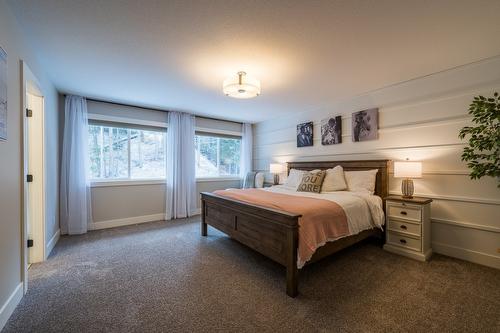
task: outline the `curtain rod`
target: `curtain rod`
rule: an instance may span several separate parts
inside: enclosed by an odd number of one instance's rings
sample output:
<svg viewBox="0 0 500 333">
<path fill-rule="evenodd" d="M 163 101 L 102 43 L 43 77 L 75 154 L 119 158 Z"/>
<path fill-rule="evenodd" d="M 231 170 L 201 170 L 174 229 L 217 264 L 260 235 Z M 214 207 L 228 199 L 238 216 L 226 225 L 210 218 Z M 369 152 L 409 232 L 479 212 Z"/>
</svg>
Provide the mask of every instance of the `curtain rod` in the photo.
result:
<svg viewBox="0 0 500 333">
<path fill-rule="evenodd" d="M 85 96 L 86 100 L 95 102 L 111 104 L 122 106 L 138 108 L 149 110 L 165 112 L 169 112 L 170 111 L 151 107 L 144 107 L 135 105 L 109 101 L 101 100 L 93 98 L 86 97 Z M 229 122 L 239 124 L 244 124 L 241 122 L 233 121 L 215 118 L 203 116 L 199 116 L 195 115 L 195 117 L 212 120 Z M 67 94 L 63 94 L 63 96 L 67 96 Z"/>
</svg>

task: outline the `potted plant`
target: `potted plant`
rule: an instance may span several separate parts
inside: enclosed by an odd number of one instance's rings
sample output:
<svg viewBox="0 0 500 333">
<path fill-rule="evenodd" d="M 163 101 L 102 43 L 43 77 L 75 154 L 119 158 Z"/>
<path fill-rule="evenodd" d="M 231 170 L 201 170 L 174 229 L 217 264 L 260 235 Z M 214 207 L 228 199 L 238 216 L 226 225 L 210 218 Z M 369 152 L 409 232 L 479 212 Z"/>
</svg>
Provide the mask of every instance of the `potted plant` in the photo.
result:
<svg viewBox="0 0 500 333">
<path fill-rule="evenodd" d="M 498 92 L 495 92 L 493 97 L 487 98 L 483 96 L 476 96 L 470 105 L 468 113 L 472 116 L 472 121 L 475 126 L 467 126 L 462 128 L 459 133 L 459 138 L 463 140 L 467 135 L 468 139 L 468 146 L 464 147 L 461 159 L 466 162 L 471 171 L 469 175 L 471 179 L 478 179 L 484 176 L 496 177 L 499 182 L 498 186 L 500 189 L 500 98 Z"/>
</svg>

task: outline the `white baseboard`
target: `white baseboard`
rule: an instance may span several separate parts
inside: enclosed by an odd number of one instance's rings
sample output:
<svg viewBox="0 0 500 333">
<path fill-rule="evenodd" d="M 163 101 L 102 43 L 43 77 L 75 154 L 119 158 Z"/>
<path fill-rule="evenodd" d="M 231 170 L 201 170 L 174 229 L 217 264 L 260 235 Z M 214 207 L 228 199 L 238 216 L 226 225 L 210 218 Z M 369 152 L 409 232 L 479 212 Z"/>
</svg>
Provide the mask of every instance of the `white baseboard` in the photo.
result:
<svg viewBox="0 0 500 333">
<path fill-rule="evenodd" d="M 0 309 L 0 331 L 1 331 L 14 311 L 16 307 L 19 303 L 23 296 L 23 284 L 21 281 L 16 288 L 7 300 L 2 306 Z"/>
<path fill-rule="evenodd" d="M 434 252 L 457 258 L 479 264 L 495 268 L 500 270 L 500 257 L 485 253 L 462 248 L 457 247 L 437 242 L 433 242 L 432 247 Z"/>
<path fill-rule="evenodd" d="M 97 222 L 93 222 L 88 225 L 88 230 L 97 230 L 116 227 L 143 223 L 156 221 L 160 221 L 165 219 L 165 213 L 159 213 L 161 214 L 156 214 L 125 218 L 102 221 Z M 197 208 L 194 212 L 193 216 L 201 214 L 201 208 Z"/>
<path fill-rule="evenodd" d="M 142 223 L 149 222 L 164 220 L 164 213 L 159 213 L 161 214 L 156 214 L 148 215 L 133 217 L 118 219 L 109 220 L 96 222 L 89 223 L 89 230 L 97 230 L 116 227 Z"/>
<path fill-rule="evenodd" d="M 401 247 L 390 244 L 386 244 L 383 246 L 384 250 L 404 256 L 420 261 L 424 262 L 428 260 L 431 257 L 432 253 L 432 249 L 430 249 L 425 253 L 418 252 L 410 250 L 405 249 Z"/>
<path fill-rule="evenodd" d="M 60 229 L 58 229 L 51 239 L 49 241 L 46 246 L 45 256 L 44 260 L 46 260 L 49 256 L 59 239 L 60 237 Z"/>
</svg>

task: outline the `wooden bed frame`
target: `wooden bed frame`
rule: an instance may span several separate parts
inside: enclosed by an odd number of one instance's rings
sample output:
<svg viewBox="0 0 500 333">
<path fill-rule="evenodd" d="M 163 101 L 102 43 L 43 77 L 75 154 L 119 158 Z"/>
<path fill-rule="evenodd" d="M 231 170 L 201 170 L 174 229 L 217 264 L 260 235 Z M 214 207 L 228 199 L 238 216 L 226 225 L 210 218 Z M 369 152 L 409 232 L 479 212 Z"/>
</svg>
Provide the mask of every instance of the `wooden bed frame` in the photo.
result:
<svg viewBox="0 0 500 333">
<path fill-rule="evenodd" d="M 286 292 L 288 296 L 295 297 L 298 292 L 298 275 L 297 260 L 299 219 L 301 215 L 294 214 L 247 203 L 223 197 L 212 193 L 201 192 L 202 210 L 201 235 L 207 237 L 207 225 L 210 225 L 225 233 L 234 239 L 286 267 Z M 388 196 L 388 160 L 364 160 L 360 161 L 300 162 L 287 162 L 287 173 L 292 169 L 306 170 L 327 169 L 340 165 L 347 171 L 359 171 L 377 169 L 375 193 L 383 199 Z M 333 242 L 329 242 L 317 250 L 308 264 L 319 260 L 369 237 L 384 237 L 380 229 L 370 229 L 357 234 L 343 238 Z"/>
</svg>

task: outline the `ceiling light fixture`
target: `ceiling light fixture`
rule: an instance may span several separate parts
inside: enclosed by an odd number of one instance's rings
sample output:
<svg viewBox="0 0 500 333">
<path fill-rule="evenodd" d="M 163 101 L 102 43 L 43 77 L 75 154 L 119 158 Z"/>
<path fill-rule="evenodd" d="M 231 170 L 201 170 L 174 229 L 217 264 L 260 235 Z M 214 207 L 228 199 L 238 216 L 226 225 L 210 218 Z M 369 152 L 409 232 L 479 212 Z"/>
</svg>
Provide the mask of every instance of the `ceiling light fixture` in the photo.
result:
<svg viewBox="0 0 500 333">
<path fill-rule="evenodd" d="M 226 96 L 243 99 L 252 98 L 260 95 L 261 89 L 259 80 L 247 76 L 246 72 L 241 71 L 237 73 L 237 76 L 231 77 L 223 81 L 223 91 Z"/>
</svg>

